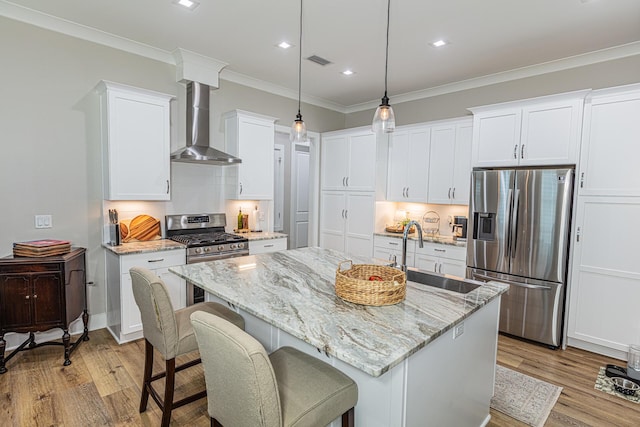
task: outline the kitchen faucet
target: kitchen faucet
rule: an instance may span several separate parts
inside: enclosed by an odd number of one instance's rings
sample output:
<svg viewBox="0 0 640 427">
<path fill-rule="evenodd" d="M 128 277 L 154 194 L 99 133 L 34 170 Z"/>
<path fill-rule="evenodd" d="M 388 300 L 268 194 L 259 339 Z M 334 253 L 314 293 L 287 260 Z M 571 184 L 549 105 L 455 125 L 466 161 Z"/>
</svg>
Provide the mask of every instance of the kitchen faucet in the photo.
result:
<svg viewBox="0 0 640 427">
<path fill-rule="evenodd" d="M 406 259 L 407 245 L 407 241 L 408 235 L 412 225 L 416 226 L 419 239 L 419 247 L 423 249 L 423 244 L 422 229 L 421 225 L 415 220 L 410 220 L 405 226 L 404 232 L 403 234 L 402 251 L 401 270 L 405 272 L 407 271 Z"/>
</svg>

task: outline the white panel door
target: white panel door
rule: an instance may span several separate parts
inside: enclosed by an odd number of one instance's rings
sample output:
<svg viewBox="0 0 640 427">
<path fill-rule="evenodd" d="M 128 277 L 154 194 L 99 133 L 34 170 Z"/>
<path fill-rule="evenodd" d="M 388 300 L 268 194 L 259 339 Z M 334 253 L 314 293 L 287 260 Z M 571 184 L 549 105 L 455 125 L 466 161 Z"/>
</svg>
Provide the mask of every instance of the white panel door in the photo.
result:
<svg viewBox="0 0 640 427">
<path fill-rule="evenodd" d="M 637 254 L 637 243 L 640 239 L 640 198 L 610 197 L 581 197 L 578 206 L 576 220 L 577 237 L 574 241 L 574 252 L 571 278 L 568 333 L 569 337 L 621 351 L 626 351 L 629 344 L 640 342 L 640 316 L 635 315 L 640 297 L 640 265 Z"/>
<path fill-rule="evenodd" d="M 348 171 L 349 159 L 348 139 L 347 136 L 322 137 L 321 173 L 322 190 L 341 190 L 345 188 Z"/>
<path fill-rule="evenodd" d="M 408 178 L 408 174 L 407 159 L 409 151 L 409 134 L 408 130 L 402 131 L 396 131 L 390 136 L 388 163 L 388 177 L 387 200 L 392 201 L 406 201 L 406 190 Z"/>
<path fill-rule="evenodd" d="M 579 140 L 579 131 L 582 115 L 581 110 L 582 100 L 569 104 L 565 102 L 561 104 L 540 105 L 523 108 L 521 142 L 518 155 L 520 165 L 546 165 L 575 164 L 577 159 L 577 144 Z"/>
<path fill-rule="evenodd" d="M 276 144 L 274 150 L 274 231 L 279 232 L 283 230 L 284 224 L 283 222 L 284 218 L 284 159 L 285 155 L 284 150 L 284 146 L 280 144 Z"/>
<path fill-rule="evenodd" d="M 432 128 L 431 135 L 431 144 L 429 168 L 429 181 L 428 202 L 435 204 L 450 204 L 453 185 L 453 172 L 455 149 L 456 130 L 454 125 L 449 125 Z"/>
<path fill-rule="evenodd" d="M 292 229 L 293 230 L 292 249 L 299 248 L 308 247 L 309 208 L 309 185 L 310 157 L 308 147 L 296 145 L 294 149 L 294 160 L 292 178 L 292 198 L 291 202 L 293 209 L 292 217 L 294 221 Z"/>
<path fill-rule="evenodd" d="M 406 201 L 412 202 L 427 203 L 429 174 L 430 154 L 430 147 L 431 129 L 427 127 L 419 129 L 412 129 L 409 133 L 409 147 L 406 156 L 407 182 Z"/>
<path fill-rule="evenodd" d="M 368 133 L 363 135 L 354 135 L 349 137 L 349 172 L 347 176 L 347 189 L 351 191 L 375 191 L 376 153 L 376 135 L 372 133 Z"/>
<path fill-rule="evenodd" d="M 267 160 L 273 158 L 274 146 L 274 126 L 272 122 L 248 117 L 239 117 L 239 157 L 243 160 L 239 167 L 239 182 L 241 186 L 240 198 L 244 200 L 268 200 L 273 199 L 274 178 L 273 162 Z"/>
<path fill-rule="evenodd" d="M 474 114 L 473 135 L 473 166 L 513 166 L 518 164 L 518 153 L 520 137 L 521 123 L 521 108 L 518 109 L 479 113 Z"/>
<path fill-rule="evenodd" d="M 375 197 L 373 193 L 347 193 L 346 198 L 346 213 L 345 252 L 351 255 L 355 255 L 371 257 L 373 253 L 373 240 L 375 209 Z"/>
<path fill-rule="evenodd" d="M 323 248 L 344 251 L 344 238 L 346 218 L 345 205 L 345 192 L 333 191 L 323 191 L 321 198 L 320 229 L 320 246 Z"/>
<path fill-rule="evenodd" d="M 472 125 L 470 121 L 468 124 L 462 124 L 457 126 L 453 171 L 453 187 L 451 200 L 451 204 L 468 205 L 470 200 L 471 164 L 472 140 Z"/>
<path fill-rule="evenodd" d="M 640 168 L 637 163 L 640 156 L 640 90 L 624 94 L 596 97 L 585 107 L 585 113 L 583 142 L 579 176 L 579 195 L 599 195 L 640 196 Z"/>
</svg>

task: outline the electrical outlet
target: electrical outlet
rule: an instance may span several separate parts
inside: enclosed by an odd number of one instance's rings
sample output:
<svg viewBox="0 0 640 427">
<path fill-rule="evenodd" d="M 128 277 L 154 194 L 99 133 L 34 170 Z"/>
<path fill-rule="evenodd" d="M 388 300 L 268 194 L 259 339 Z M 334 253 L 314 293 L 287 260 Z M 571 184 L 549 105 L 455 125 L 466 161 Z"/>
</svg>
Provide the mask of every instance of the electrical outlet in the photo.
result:
<svg viewBox="0 0 640 427">
<path fill-rule="evenodd" d="M 462 322 L 454 327 L 453 334 L 453 338 L 456 339 L 464 333 L 464 322 Z"/>
<path fill-rule="evenodd" d="M 35 215 L 35 228 L 37 229 L 52 228 L 52 215 Z"/>
</svg>

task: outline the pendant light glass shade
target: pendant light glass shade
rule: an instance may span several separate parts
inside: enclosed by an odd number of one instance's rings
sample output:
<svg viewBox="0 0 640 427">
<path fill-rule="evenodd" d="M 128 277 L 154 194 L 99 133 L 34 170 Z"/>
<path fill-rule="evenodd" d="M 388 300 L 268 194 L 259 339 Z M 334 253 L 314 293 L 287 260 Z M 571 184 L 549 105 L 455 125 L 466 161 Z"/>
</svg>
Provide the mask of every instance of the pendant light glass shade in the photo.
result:
<svg viewBox="0 0 640 427">
<path fill-rule="evenodd" d="M 295 143 L 306 142 L 307 140 L 307 133 L 306 126 L 302 118 L 300 109 L 301 105 L 301 75 L 302 53 L 302 15 L 303 5 L 302 0 L 300 0 L 300 16 L 299 39 L 299 60 L 298 81 L 299 85 L 298 92 L 298 112 L 292 126 L 290 134 L 290 141 Z"/>
<path fill-rule="evenodd" d="M 372 124 L 372 128 L 373 132 L 378 133 L 392 133 L 395 129 L 395 118 L 393 110 L 391 106 L 389 105 L 387 96 L 385 95 L 382 99 L 382 103 L 377 107 Z"/>
<path fill-rule="evenodd" d="M 381 104 L 378 107 L 375 112 L 372 124 L 372 131 L 376 133 L 392 133 L 395 129 L 395 116 L 393 110 L 389 104 L 389 99 L 387 95 L 387 82 L 388 62 L 389 40 L 389 27 L 390 5 L 390 0 L 388 0 L 387 21 L 386 44 L 385 69 L 385 89 Z"/>
<path fill-rule="evenodd" d="M 290 141 L 292 142 L 299 143 L 307 141 L 307 133 L 306 126 L 304 122 L 300 113 L 298 113 L 292 125 L 290 135 Z"/>
</svg>

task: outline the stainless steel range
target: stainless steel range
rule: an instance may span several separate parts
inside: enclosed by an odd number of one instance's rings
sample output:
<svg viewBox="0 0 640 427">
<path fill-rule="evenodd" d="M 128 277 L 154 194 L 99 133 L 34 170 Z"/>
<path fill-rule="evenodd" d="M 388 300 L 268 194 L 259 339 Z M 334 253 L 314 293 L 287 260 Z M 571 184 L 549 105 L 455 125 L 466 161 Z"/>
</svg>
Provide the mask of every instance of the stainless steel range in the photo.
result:
<svg viewBox="0 0 640 427">
<path fill-rule="evenodd" d="M 225 213 L 214 213 L 212 214 L 194 214 L 172 215 L 165 216 L 167 237 L 173 240 L 186 245 L 187 249 L 186 263 L 190 264 L 249 255 L 248 240 L 241 236 L 225 232 L 226 218 Z M 204 300 L 204 291 L 191 283 L 187 283 L 187 306 Z"/>
</svg>

